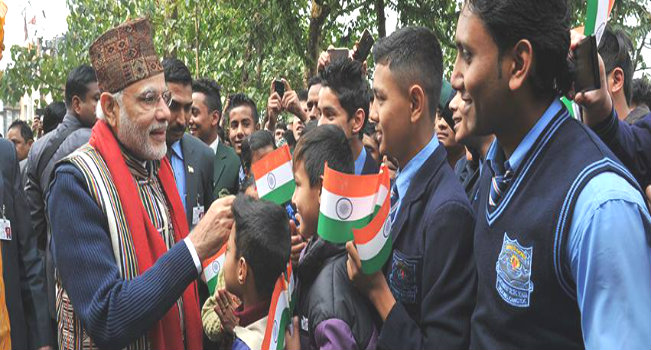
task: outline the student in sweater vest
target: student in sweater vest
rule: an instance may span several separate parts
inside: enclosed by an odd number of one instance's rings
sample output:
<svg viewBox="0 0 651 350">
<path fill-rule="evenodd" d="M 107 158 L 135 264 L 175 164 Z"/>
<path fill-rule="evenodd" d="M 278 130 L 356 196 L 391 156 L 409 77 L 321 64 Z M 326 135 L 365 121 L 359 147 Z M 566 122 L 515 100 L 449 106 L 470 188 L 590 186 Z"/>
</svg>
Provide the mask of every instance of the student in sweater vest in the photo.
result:
<svg viewBox="0 0 651 350">
<path fill-rule="evenodd" d="M 507 0 L 467 0 L 459 17 L 456 35 L 458 53 L 451 82 L 469 109 L 469 132 L 479 135 L 495 134 L 496 138 L 488 152 L 481 176 L 474 248 L 478 272 L 477 303 L 471 322 L 471 348 L 651 348 L 651 251 L 649 245 L 651 220 L 637 182 L 594 133 L 571 117 L 558 98 L 570 89 L 567 58 L 570 47 L 569 10 L 566 0 L 529 1 Z M 598 92 L 585 93 L 593 99 L 583 99 L 586 114 L 614 113 L 606 90 L 605 97 Z"/>
<path fill-rule="evenodd" d="M 377 42 L 374 47 L 375 74 L 373 84 L 375 111 L 371 118 L 382 134 L 380 152 L 396 159 L 400 165 L 395 183 L 391 191 L 392 253 L 382 272 L 371 275 L 363 274 L 357 251 L 352 242 L 348 244 L 348 274 L 362 294 L 368 297 L 384 322 L 378 338 L 378 347 L 390 349 L 455 349 L 468 347 L 471 315 L 474 305 L 476 276 L 472 250 L 472 237 L 474 217 L 467 197 L 447 161 L 447 153 L 436 137 L 434 129 L 436 110 L 440 95 L 442 76 L 442 56 L 438 40 L 431 30 L 420 27 L 406 27 Z"/>
</svg>

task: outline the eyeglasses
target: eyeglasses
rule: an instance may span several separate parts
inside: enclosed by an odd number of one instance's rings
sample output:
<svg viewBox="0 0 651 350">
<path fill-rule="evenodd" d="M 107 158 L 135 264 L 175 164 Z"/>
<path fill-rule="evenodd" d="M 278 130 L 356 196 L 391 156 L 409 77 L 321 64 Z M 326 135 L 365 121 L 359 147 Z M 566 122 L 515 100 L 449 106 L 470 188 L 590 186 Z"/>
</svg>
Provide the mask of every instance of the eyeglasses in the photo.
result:
<svg viewBox="0 0 651 350">
<path fill-rule="evenodd" d="M 159 102 L 162 97 L 165 104 L 169 108 L 172 100 L 171 97 L 171 92 L 168 90 L 161 92 L 160 94 L 154 91 L 147 91 L 140 95 L 136 96 L 136 100 L 144 107 L 149 110 L 155 109 Z"/>
</svg>

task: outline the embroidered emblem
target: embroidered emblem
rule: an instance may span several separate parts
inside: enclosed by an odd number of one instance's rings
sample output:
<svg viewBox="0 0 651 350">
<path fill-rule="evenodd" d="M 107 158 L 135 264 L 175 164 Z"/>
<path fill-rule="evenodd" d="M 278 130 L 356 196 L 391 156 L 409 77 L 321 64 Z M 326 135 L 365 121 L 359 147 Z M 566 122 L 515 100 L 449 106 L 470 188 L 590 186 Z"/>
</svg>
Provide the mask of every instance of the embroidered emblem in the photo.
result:
<svg viewBox="0 0 651 350">
<path fill-rule="evenodd" d="M 418 303 L 418 291 L 419 289 L 418 276 L 420 276 L 421 258 L 408 256 L 404 254 L 396 249 L 394 249 L 391 264 L 391 268 L 388 280 L 390 289 L 397 300 L 405 304 L 414 304 Z"/>
<path fill-rule="evenodd" d="M 509 304 L 516 307 L 529 307 L 530 303 L 530 296 L 534 288 L 531 278 L 533 247 L 524 247 L 516 240 L 511 240 L 505 232 L 501 250 L 496 263 L 496 289 L 501 298 Z"/>
</svg>

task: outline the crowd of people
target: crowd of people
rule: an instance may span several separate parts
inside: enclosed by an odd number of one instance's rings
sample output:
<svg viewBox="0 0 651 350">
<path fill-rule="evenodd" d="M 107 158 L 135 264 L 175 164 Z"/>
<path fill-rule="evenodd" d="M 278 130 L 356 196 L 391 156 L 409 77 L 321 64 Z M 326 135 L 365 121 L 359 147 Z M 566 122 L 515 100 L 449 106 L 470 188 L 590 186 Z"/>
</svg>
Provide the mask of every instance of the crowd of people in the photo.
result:
<svg viewBox="0 0 651 350">
<path fill-rule="evenodd" d="M 14 121 L 0 145 L 0 349 L 261 349 L 271 326 L 268 317 L 275 285 L 291 263 L 297 296 L 290 325 L 282 331 L 286 349 L 446 349 L 540 348 L 651 349 L 651 89 L 647 79 L 633 79 L 632 44 L 625 33 L 606 28 L 598 48 L 599 88 L 575 92 L 568 57 L 584 36 L 571 30 L 568 1 L 465 0 L 454 33 L 457 53 L 450 79 L 443 77 L 443 58 L 438 36 L 428 28 L 408 26 L 376 41 L 372 49 L 374 66 L 371 84 L 366 61 L 357 60 L 354 47 L 349 56 L 335 59 L 326 50 L 320 55 L 317 74 L 296 91 L 286 79 L 273 80 L 264 112 L 249 96 L 237 92 L 222 99 L 220 84 L 211 78 L 194 79 L 182 60 L 158 57 L 147 18 L 128 21 L 101 34 L 89 47 L 90 62 L 70 70 L 65 86 L 65 101 L 51 103 L 43 112 L 43 122 Z M 390 256 L 380 271 L 365 274 L 355 243 L 332 244 L 317 234 L 325 168 L 352 175 L 376 175 L 384 164 L 390 173 Z M 295 189 L 287 208 L 259 198 L 252 166 L 281 146 L 290 148 Z M 213 291 L 202 278 L 208 260 L 224 248 L 226 253 Z M 582 112 L 572 116 L 560 97 L 571 96 Z"/>
</svg>

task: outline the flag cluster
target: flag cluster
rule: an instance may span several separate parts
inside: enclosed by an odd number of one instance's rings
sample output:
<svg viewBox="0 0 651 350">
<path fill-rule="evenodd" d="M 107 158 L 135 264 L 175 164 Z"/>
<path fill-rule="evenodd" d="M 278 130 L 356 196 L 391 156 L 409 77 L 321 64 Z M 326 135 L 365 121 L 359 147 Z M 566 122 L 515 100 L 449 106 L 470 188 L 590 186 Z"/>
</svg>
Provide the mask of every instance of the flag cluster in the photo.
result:
<svg viewBox="0 0 651 350">
<path fill-rule="evenodd" d="M 361 259 L 363 272 L 369 274 L 378 271 L 385 263 L 391 251 L 391 224 L 389 219 L 390 203 L 389 191 L 390 187 L 389 169 L 384 165 L 379 174 L 371 175 L 355 175 L 338 172 L 329 168 L 326 163 L 324 173 L 317 232 L 322 239 L 335 243 L 355 242 Z"/>
</svg>

